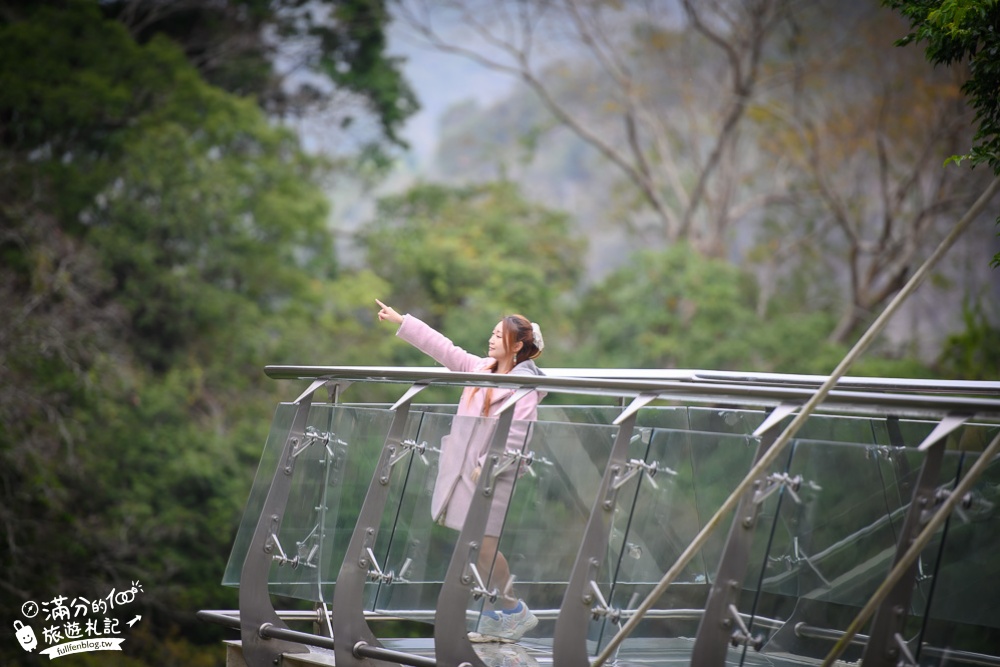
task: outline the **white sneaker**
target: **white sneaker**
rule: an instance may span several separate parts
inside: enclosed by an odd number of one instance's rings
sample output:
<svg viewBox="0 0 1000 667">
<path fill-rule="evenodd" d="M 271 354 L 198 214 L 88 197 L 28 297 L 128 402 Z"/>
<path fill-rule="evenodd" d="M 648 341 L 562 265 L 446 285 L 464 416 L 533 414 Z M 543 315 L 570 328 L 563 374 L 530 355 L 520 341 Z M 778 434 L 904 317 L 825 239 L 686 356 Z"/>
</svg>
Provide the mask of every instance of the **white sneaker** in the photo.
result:
<svg viewBox="0 0 1000 667">
<path fill-rule="evenodd" d="M 469 633 L 469 641 L 479 643 L 497 641 L 511 643 L 516 642 L 525 634 L 537 626 L 538 620 L 523 601 L 519 601 L 519 609 L 515 611 L 485 612 L 481 615 L 477 632 Z"/>
</svg>

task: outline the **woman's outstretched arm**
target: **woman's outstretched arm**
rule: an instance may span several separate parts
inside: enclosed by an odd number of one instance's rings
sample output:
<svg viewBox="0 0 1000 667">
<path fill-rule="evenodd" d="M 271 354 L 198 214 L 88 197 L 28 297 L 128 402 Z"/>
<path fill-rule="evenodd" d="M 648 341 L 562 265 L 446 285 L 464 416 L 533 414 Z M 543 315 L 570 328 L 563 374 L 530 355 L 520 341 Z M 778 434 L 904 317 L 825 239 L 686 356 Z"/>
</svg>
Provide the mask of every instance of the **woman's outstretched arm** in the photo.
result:
<svg viewBox="0 0 1000 667">
<path fill-rule="evenodd" d="M 380 321 L 387 321 L 401 325 L 395 334 L 452 371 L 472 372 L 485 370 L 483 358 L 468 352 L 457 346 L 449 339 L 419 319 L 411 315 L 402 315 L 376 298 L 376 302 L 380 307 L 378 317 Z"/>
</svg>

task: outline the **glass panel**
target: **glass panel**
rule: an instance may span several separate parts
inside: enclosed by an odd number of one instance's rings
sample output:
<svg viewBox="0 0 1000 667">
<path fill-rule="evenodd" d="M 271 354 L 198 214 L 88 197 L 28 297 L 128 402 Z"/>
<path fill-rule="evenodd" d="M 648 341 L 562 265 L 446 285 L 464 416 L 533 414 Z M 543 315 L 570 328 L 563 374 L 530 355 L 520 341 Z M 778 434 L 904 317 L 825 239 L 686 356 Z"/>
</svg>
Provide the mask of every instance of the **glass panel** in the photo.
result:
<svg viewBox="0 0 1000 667">
<path fill-rule="evenodd" d="M 499 545 L 514 579 L 513 589 L 507 592 L 510 598 L 523 600 L 540 620 L 539 625 L 521 641 L 551 643 L 556 613 L 562 603 L 569 577 L 606 467 L 617 428 L 612 426 L 535 422 L 527 449 L 534 453 L 533 460 L 517 480 Z M 628 491 L 623 489 L 619 497 L 622 519 L 626 520 L 632 506 Z M 478 630 L 476 622 L 482 601 L 474 601 L 470 606 L 471 630 Z M 646 445 L 638 440 L 633 444 L 640 459 Z M 608 561 L 601 564 L 602 571 L 607 571 Z"/>
<path fill-rule="evenodd" d="M 859 444 L 877 444 L 881 442 L 888 445 L 889 443 L 884 420 L 855 417 L 824 415 L 812 415 L 802 426 L 796 434 L 796 438 L 803 440 L 818 440 Z M 791 419 L 787 417 L 782 427 L 790 423 Z"/>
<path fill-rule="evenodd" d="M 920 636 L 919 644 L 910 644 L 921 665 L 939 665 L 946 660 L 951 665 L 1000 664 L 1000 617 L 997 613 L 997 602 L 1000 598 L 1000 517 L 1000 462 L 994 460 L 974 485 L 966 501 L 952 514 L 945 531 L 944 545 L 932 543 L 926 551 L 935 557 L 935 561 L 922 560 L 917 580 L 921 595 L 914 596 L 915 600 L 930 600 L 925 618 L 915 603 L 915 614 L 907 625 L 907 638 Z M 979 453 L 997 434 L 997 427 L 972 425 L 964 428 L 949 440 L 948 464 L 942 477 L 944 488 L 952 488 L 976 461 Z M 990 655 L 991 662 L 974 654 Z"/>
<path fill-rule="evenodd" d="M 537 422 L 532 424 L 528 449 L 532 454 L 532 462 L 517 479 L 500 543 L 501 549 L 517 582 L 511 596 L 522 597 L 544 622 L 531 636 L 551 635 L 553 618 L 558 609 L 606 463 L 616 427 Z M 425 415 L 417 440 L 428 443 L 424 461 L 414 457 L 386 561 L 403 576 L 396 575 L 391 583 L 382 586 L 375 605 L 377 611 L 419 620 L 429 620 L 436 605 L 441 585 L 454 550 L 457 532 L 431 522 L 430 498 L 437 472 L 437 443 L 452 430 L 452 417 L 444 415 Z M 469 600 L 470 631 L 476 630 L 476 620 L 486 598 Z M 641 459 L 645 445 L 637 441 L 637 457 Z M 488 567 L 481 572 L 487 580 L 491 573 Z M 624 504 L 627 516 L 631 502 Z M 579 410 L 575 417 L 586 417 Z"/>
<path fill-rule="evenodd" d="M 611 425 L 624 410 L 624 406 L 582 406 L 540 405 L 538 411 L 538 420 L 568 423 L 579 423 L 601 425 Z M 653 427 L 686 429 L 688 425 L 688 408 L 684 406 L 656 406 L 642 408 L 637 415 L 637 427 Z"/>
<path fill-rule="evenodd" d="M 684 430 L 689 429 L 689 409 L 684 406 L 660 406 L 643 408 L 637 413 L 636 428 L 662 428 Z M 611 423 L 618 415 L 614 415 L 607 423 Z"/>
<path fill-rule="evenodd" d="M 821 415 L 811 419 L 771 469 L 786 473 L 791 487 L 776 486 L 761 502 L 738 606 L 752 632 L 764 638 L 763 656 L 731 648 L 727 662 L 821 660 L 890 570 L 901 526 L 925 455 L 915 449 L 937 422 Z M 595 569 L 595 584 L 613 610 L 622 610 L 622 620 L 599 618 L 583 629 L 593 656 L 660 580 L 751 467 L 758 440 L 750 435 L 765 417 L 764 411 L 664 406 L 641 409 L 627 456 L 634 473 L 616 491 L 607 552 Z M 554 624 L 618 428 L 610 424 L 622 408 L 602 406 L 543 406 L 529 430 L 532 462 L 517 479 L 498 546 L 516 579 L 510 596 L 525 600 L 541 621 L 521 642 L 550 647 Z M 385 407 L 313 405 L 308 419 L 310 437 L 298 446 L 288 504 L 277 531 L 269 580 L 272 593 L 314 601 L 329 600 L 394 414 Z M 1000 463 L 993 463 L 968 500 L 922 554 L 905 635 L 920 664 L 982 664 L 982 655 L 1000 655 L 1000 622 L 995 601 L 1000 598 L 1000 491 Z M 497 420 L 457 418 L 449 410 L 432 407 L 410 413 L 403 438 L 414 443 L 395 464 L 373 554 L 387 577 L 366 584 L 365 609 L 431 622 L 458 533 L 432 521 L 430 506 L 444 437 L 458 431 L 458 419 L 490 432 Z M 727 516 L 622 647 L 625 652 L 689 655 L 733 519 Z M 241 570 L 297 407 L 283 403 L 277 408 L 223 580 L 224 585 L 238 585 Z M 949 437 L 940 488 L 950 490 L 997 431 L 997 426 L 968 425 Z M 474 631 L 486 599 L 469 599 L 467 630 Z M 859 661 L 863 647 L 855 644 L 841 659 Z"/>
<path fill-rule="evenodd" d="M 478 419 L 439 413 L 425 413 L 415 440 L 424 447 L 423 453 L 412 453 L 406 469 L 405 483 L 401 488 L 399 499 L 392 507 L 393 530 L 380 532 L 377 552 L 386 554 L 385 561 L 394 574 L 393 579 L 380 586 L 374 601 L 375 610 L 414 620 L 432 621 L 443 581 L 458 537 L 458 532 L 433 521 L 431 500 L 439 469 L 442 440 L 454 431 L 479 430 L 487 440 L 495 425 L 496 419 Z"/>
<path fill-rule="evenodd" d="M 727 409 L 695 407 L 687 407 L 688 421 L 687 428 L 693 431 L 750 435 L 763 421 L 766 415 L 762 410 L 749 410 Z"/>
<path fill-rule="evenodd" d="M 288 403 L 282 403 L 277 406 L 264 447 L 255 477 L 222 581 L 222 585 L 239 586 L 242 567 L 268 492 L 280 454 L 290 430 L 296 406 Z"/>
<path fill-rule="evenodd" d="M 538 421 L 591 424 L 609 424 L 621 413 L 622 408 L 614 406 L 577 406 L 547 405 L 543 404 L 538 407 Z"/>
<path fill-rule="evenodd" d="M 763 652 L 774 655 L 791 654 L 818 659 L 823 658 L 885 578 L 895 557 L 899 533 L 925 456 L 916 449 L 798 441 L 789 473 L 803 477 L 802 504 L 784 501 L 766 567 L 758 611 L 758 628 L 768 640 Z M 988 573 L 994 568 L 976 562 L 994 562 L 998 540 L 989 519 L 980 525 L 952 518 L 944 546 L 945 531 L 940 531 L 921 554 L 904 636 L 915 654 L 919 645 L 930 646 L 920 664 L 940 664 L 946 648 L 997 654 L 998 623 L 993 602 L 1000 591 Z M 961 466 L 971 465 L 959 451 L 948 451 L 940 473 L 943 489 L 952 487 Z M 920 442 L 934 424 L 915 422 L 903 426 L 910 441 Z M 864 644 L 855 643 L 840 658 L 853 662 L 861 658 Z M 981 517 L 992 517 L 992 503 L 980 504 L 973 498 L 971 508 L 980 507 Z M 958 654 L 948 654 L 948 664 L 974 664 L 963 660 Z M 969 428 L 951 440 L 969 443 Z M 965 535 L 958 541 L 953 527 L 962 523 Z M 923 616 L 929 600 L 932 610 L 928 620 Z M 987 479 L 980 488 L 993 490 Z M 942 600 L 941 589 L 950 591 Z M 919 635 L 926 624 L 925 637 Z"/>
<path fill-rule="evenodd" d="M 330 566 L 322 572 L 325 600 L 332 599 L 338 575 L 357 524 L 359 515 L 375 475 L 384 476 L 384 470 L 375 470 L 396 413 L 387 409 L 368 413 L 348 413 L 352 420 L 352 430 L 359 445 L 351 452 L 340 493 L 343 499 L 341 513 L 333 525 Z M 393 457 L 397 461 L 391 464 L 388 488 L 379 488 L 387 494 L 382 514 L 379 520 L 378 534 L 372 549 L 376 562 L 369 567 L 370 579 L 366 582 L 363 597 L 365 609 L 371 609 L 380 582 L 376 576 L 380 569 L 387 578 L 395 576 L 391 561 L 387 560 L 386 546 L 390 541 L 404 492 L 409 469 L 415 456 L 420 456 L 413 447 L 421 442 L 419 436 L 420 428 L 426 416 L 423 412 L 410 410 L 402 435 L 402 445 L 397 447 Z M 363 422 L 369 420 L 368 426 Z"/>
<path fill-rule="evenodd" d="M 621 566 L 611 599 L 611 607 L 623 609 L 623 621 L 643 601 L 749 470 L 756 451 L 756 440 L 741 434 L 714 433 L 653 429 L 647 462 L 655 462 L 658 472 L 652 479 L 645 477 L 641 481 L 632 522 L 621 553 Z M 691 638 L 695 635 L 728 530 L 729 520 L 725 520 L 725 529 L 716 530 L 706 545 L 680 574 L 622 646 L 625 651 L 642 650 L 650 638 Z M 740 431 L 753 422 L 753 414 L 727 415 L 720 410 L 699 411 L 691 419 L 704 424 L 712 422 L 721 429 L 727 426 Z M 767 520 L 761 520 L 756 530 L 759 539 L 762 529 L 765 537 L 770 528 Z M 602 646 L 613 634 L 615 629 L 610 624 L 603 629 Z M 687 651 L 692 647 L 689 639 L 684 641 Z"/>
<path fill-rule="evenodd" d="M 278 529 L 272 552 L 274 559 L 268 578 L 272 594 L 314 601 L 329 600 L 333 590 L 319 584 L 331 584 L 338 572 L 393 416 L 391 411 L 315 404 L 309 414 L 307 432 L 314 436 L 301 443 L 295 457 L 289 498 Z M 227 578 L 238 580 L 241 568 L 285 441 L 296 406 L 282 405 L 267 443 L 254 486 L 227 569 Z"/>
<path fill-rule="evenodd" d="M 765 637 L 764 652 L 823 658 L 833 644 L 828 640 L 805 640 L 795 633 L 794 626 L 800 623 L 825 630 L 844 630 L 885 577 L 891 565 L 900 528 L 923 456 L 919 451 L 859 444 L 800 440 L 793 443 L 789 475 L 799 486 L 784 489 L 766 562 L 755 564 L 762 575 L 761 593 L 755 609 L 740 609 L 755 612 L 753 634 Z M 851 424 L 840 430 L 843 436 Z"/>
</svg>

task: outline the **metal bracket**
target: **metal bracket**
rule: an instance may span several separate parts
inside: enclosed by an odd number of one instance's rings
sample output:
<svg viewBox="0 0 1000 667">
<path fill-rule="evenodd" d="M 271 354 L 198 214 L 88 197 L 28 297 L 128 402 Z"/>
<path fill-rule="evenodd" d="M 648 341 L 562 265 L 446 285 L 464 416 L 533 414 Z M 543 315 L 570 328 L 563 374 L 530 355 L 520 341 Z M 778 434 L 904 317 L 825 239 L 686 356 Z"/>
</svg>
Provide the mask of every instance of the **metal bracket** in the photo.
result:
<svg viewBox="0 0 1000 667">
<path fill-rule="evenodd" d="M 735 647 L 742 646 L 750 646 L 756 651 L 760 651 L 764 643 L 764 637 L 761 633 L 756 636 L 752 636 L 739 611 L 734 604 L 729 604 L 728 609 L 730 618 L 736 627 L 730 638 L 731 645 Z"/>
<path fill-rule="evenodd" d="M 949 413 L 943 418 L 933 430 L 917 448 L 919 451 L 926 451 L 939 442 L 943 441 L 947 435 L 952 433 L 970 419 L 973 415 L 962 413 Z"/>
<path fill-rule="evenodd" d="M 781 473 L 773 473 L 765 478 L 766 484 L 763 489 L 757 489 L 754 494 L 752 502 L 756 506 L 761 505 L 764 500 L 780 489 L 789 494 L 797 504 L 803 504 L 797 493 L 801 488 L 803 480 L 800 474 L 793 477 L 784 472 Z M 806 483 L 812 488 L 816 490 L 821 490 L 820 486 L 812 482 Z"/>
<path fill-rule="evenodd" d="M 897 663 L 897 667 L 917 667 L 918 663 L 910 650 L 906 641 L 900 633 L 895 633 L 893 638 L 900 657 Z"/>
<path fill-rule="evenodd" d="M 753 435 L 758 437 L 770 431 L 781 421 L 792 414 L 802 406 L 796 404 L 783 402 L 778 405 L 768 414 L 760 425 L 754 430 Z"/>
<path fill-rule="evenodd" d="M 395 575 L 395 582 L 408 583 L 409 581 L 406 577 L 414 561 L 414 559 L 418 557 L 417 553 L 420 547 L 420 540 L 413 539 L 409 543 L 405 553 L 405 558 Z"/>
<path fill-rule="evenodd" d="M 382 469 L 379 478 L 379 482 L 384 485 L 389 484 L 392 468 L 412 452 L 417 452 L 423 461 L 427 463 L 425 455 L 427 448 L 427 442 L 417 443 L 413 440 L 408 440 L 400 441 L 398 453 L 396 445 L 388 445 L 388 449 L 389 457 Z"/>
<path fill-rule="evenodd" d="M 609 510 L 613 508 L 616 502 L 618 491 L 627 483 L 637 475 L 645 473 L 654 489 L 658 487 L 653 479 L 659 470 L 671 475 L 677 475 L 676 471 L 666 467 L 661 469 L 656 461 L 648 463 L 638 459 L 631 459 L 623 466 L 616 464 L 611 467 L 612 478 L 607 490 L 603 503 L 604 508 Z"/>
<path fill-rule="evenodd" d="M 379 565 L 378 561 L 371 547 L 366 547 L 365 551 L 368 557 L 368 561 L 370 568 L 368 571 L 368 581 L 391 584 L 395 577 L 393 570 L 385 573 Z"/>
<path fill-rule="evenodd" d="M 621 618 L 621 608 L 612 608 L 605 599 L 596 581 L 592 580 L 588 583 L 593 594 L 592 600 L 596 601 L 595 605 L 592 609 L 592 617 L 596 620 L 604 617 L 614 624 L 618 624 Z"/>
<path fill-rule="evenodd" d="M 526 466 L 531 466 L 534 461 L 534 452 L 523 453 L 515 449 L 507 449 L 504 453 L 503 460 L 496 464 L 491 473 L 490 478 L 490 486 L 494 484 L 499 475 L 516 463 L 522 463 Z"/>
<path fill-rule="evenodd" d="M 292 447 L 287 450 L 285 459 L 284 474 L 291 475 L 294 469 L 294 465 L 298 457 L 307 449 L 316 442 L 322 442 L 327 449 L 332 436 L 328 433 L 321 433 L 313 426 L 306 427 L 302 438 L 293 437 L 291 441 Z"/>
<path fill-rule="evenodd" d="M 477 567 L 479 544 L 471 544 L 466 569 L 466 573 L 462 578 L 462 582 L 467 585 L 474 583 L 475 585 L 471 588 L 471 592 L 473 599 L 478 600 L 485 596 L 491 602 L 495 602 L 498 598 L 500 594 L 497 588 L 488 589 L 484 580 Z"/>
</svg>

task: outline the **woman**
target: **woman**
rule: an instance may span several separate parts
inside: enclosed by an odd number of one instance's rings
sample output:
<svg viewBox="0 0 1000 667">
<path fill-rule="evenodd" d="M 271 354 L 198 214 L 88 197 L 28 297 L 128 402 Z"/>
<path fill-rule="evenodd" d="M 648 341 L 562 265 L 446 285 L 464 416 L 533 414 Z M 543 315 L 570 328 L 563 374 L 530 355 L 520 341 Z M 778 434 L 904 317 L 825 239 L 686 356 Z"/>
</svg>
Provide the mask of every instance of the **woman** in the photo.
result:
<svg viewBox="0 0 1000 667">
<path fill-rule="evenodd" d="M 489 447 L 490 431 L 479 417 L 494 416 L 512 391 L 491 388 L 468 387 L 463 391 L 451 433 L 442 440 L 439 469 L 432 498 L 431 510 L 434 519 L 455 530 L 462 529 Z M 467 352 L 416 317 L 403 315 L 376 299 L 379 308 L 378 319 L 399 325 L 398 336 L 451 370 L 461 372 L 542 375 L 533 360 L 541 354 L 544 344 L 539 327 L 520 315 L 508 315 L 495 326 L 488 342 L 488 356 L 481 357 Z M 499 475 L 494 485 L 493 500 L 478 561 L 478 568 L 485 573 L 493 563 L 493 579 L 502 593 L 500 611 L 483 611 L 477 633 L 470 633 L 471 641 L 519 640 L 523 634 L 536 626 L 538 621 L 525 604 L 510 592 L 510 571 L 505 557 L 498 550 L 498 541 L 514 482 L 514 467 Z M 514 405 L 513 420 L 506 448 L 521 451 L 524 446 L 529 422 L 537 419 L 537 406 L 544 394 L 536 391 L 525 396 Z"/>
</svg>

